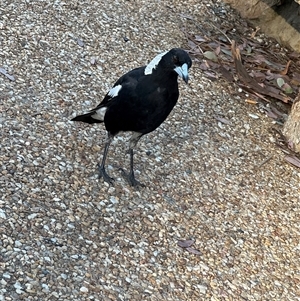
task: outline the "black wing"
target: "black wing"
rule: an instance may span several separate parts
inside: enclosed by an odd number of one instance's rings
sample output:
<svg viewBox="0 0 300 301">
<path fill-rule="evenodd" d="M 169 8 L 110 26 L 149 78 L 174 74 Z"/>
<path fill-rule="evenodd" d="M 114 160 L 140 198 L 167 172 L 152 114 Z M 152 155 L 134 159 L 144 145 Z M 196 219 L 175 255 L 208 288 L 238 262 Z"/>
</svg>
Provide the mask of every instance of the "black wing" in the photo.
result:
<svg viewBox="0 0 300 301">
<path fill-rule="evenodd" d="M 128 95 L 128 91 L 134 91 L 139 81 L 144 76 L 144 71 L 145 67 L 140 67 L 130 71 L 122 76 L 118 80 L 114 85 L 112 89 L 108 92 L 100 104 L 96 107 L 85 114 L 79 115 L 70 120 L 73 121 L 79 121 L 84 122 L 90 124 L 96 123 L 100 123 L 104 122 L 104 119 L 94 116 L 97 115 L 97 110 L 107 107 L 108 109 L 116 101 L 120 100 L 120 96 L 112 96 L 110 92 L 113 88 L 119 85 L 121 86 L 121 95 Z"/>
<path fill-rule="evenodd" d="M 125 89 L 129 89 L 134 90 L 137 85 L 139 81 L 144 75 L 145 66 L 143 67 L 136 68 L 130 71 L 119 78 L 112 88 L 117 87 L 115 86 L 121 85 L 123 90 Z M 101 103 L 95 108 L 92 110 L 93 112 L 102 107 L 104 107 L 109 104 L 109 103 L 114 97 L 110 96 L 108 91 Z"/>
</svg>

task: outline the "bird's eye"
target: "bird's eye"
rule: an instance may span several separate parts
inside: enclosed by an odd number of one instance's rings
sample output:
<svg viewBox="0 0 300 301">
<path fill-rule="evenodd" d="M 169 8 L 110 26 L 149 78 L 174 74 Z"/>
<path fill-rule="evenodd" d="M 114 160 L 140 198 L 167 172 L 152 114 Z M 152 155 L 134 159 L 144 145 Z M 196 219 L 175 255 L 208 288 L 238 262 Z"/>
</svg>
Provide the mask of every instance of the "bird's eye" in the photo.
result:
<svg viewBox="0 0 300 301">
<path fill-rule="evenodd" d="M 174 55 L 173 57 L 173 61 L 176 66 L 179 62 L 179 61 L 178 57 Z"/>
</svg>

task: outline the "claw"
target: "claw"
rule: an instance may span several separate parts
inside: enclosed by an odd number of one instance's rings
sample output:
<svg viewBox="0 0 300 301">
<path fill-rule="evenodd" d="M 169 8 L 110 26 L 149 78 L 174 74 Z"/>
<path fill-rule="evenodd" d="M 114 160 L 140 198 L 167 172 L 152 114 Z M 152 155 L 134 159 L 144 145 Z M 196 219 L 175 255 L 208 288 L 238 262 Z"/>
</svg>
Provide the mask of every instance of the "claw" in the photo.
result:
<svg viewBox="0 0 300 301">
<path fill-rule="evenodd" d="M 135 173 L 129 172 L 131 173 L 126 173 L 122 168 L 118 169 L 120 170 L 122 175 L 128 182 L 131 186 L 136 187 L 145 187 L 145 185 L 140 182 L 139 181 L 135 179 L 134 174 Z"/>
<path fill-rule="evenodd" d="M 99 177 L 99 178 L 103 178 L 104 181 L 108 183 L 108 184 L 113 186 L 114 184 L 114 180 L 115 182 L 114 178 L 111 178 L 107 173 L 104 167 L 103 167 L 99 164 L 98 163 Z"/>
</svg>

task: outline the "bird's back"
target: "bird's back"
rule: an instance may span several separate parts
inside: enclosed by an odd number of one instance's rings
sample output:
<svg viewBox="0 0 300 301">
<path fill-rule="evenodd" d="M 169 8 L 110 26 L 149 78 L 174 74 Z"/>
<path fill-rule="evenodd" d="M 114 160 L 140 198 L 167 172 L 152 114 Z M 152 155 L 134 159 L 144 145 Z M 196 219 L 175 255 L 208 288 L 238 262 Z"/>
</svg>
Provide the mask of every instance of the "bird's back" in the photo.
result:
<svg viewBox="0 0 300 301">
<path fill-rule="evenodd" d="M 107 106 L 107 109 L 104 120 L 106 129 L 113 134 L 122 131 L 132 131 L 144 134 L 148 133 L 156 129 L 167 117 L 172 110 L 176 103 L 179 95 L 178 89 L 177 76 L 170 71 L 170 75 L 162 70 L 154 74 L 148 75 L 144 74 L 145 66 L 131 71 L 122 77 L 116 82 L 115 86 L 120 85 L 122 86 L 117 96 L 110 100 L 104 99 L 99 106 Z"/>
</svg>

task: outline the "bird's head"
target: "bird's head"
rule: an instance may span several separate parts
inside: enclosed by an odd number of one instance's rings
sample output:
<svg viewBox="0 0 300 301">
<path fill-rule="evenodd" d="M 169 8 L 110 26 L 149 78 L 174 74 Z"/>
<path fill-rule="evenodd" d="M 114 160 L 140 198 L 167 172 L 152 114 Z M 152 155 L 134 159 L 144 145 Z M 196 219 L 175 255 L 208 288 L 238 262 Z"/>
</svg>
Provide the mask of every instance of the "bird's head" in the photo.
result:
<svg viewBox="0 0 300 301">
<path fill-rule="evenodd" d="M 165 70 L 171 71 L 175 71 L 187 84 L 189 77 L 188 71 L 192 64 L 191 58 L 189 56 L 187 52 L 182 49 L 178 48 L 174 48 L 169 51 L 162 53 L 158 55 L 146 66 L 145 71 L 145 75 L 150 74 L 155 70 L 159 70 L 161 68 Z"/>
<path fill-rule="evenodd" d="M 188 71 L 192 64 L 191 58 L 189 56 L 187 52 L 182 49 L 178 48 L 174 48 L 169 51 L 170 58 L 169 59 L 171 60 L 170 64 L 172 65 L 174 71 L 187 83 L 188 83 L 189 76 Z"/>
</svg>

